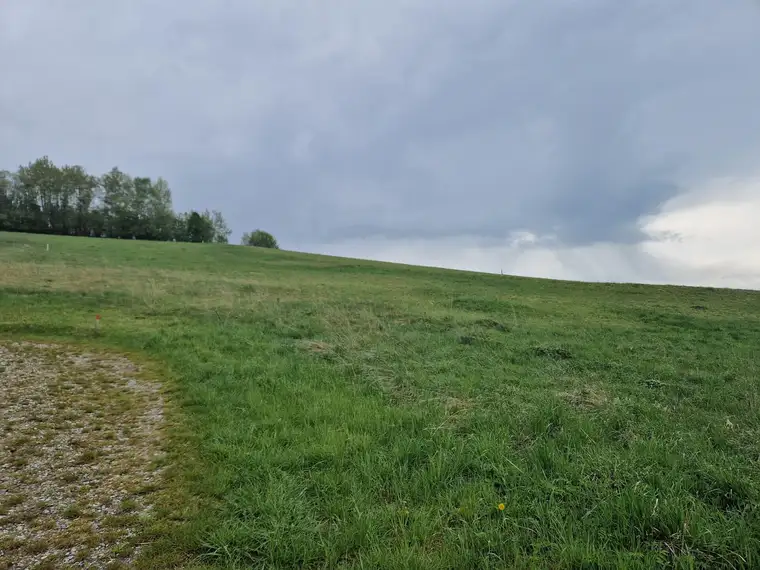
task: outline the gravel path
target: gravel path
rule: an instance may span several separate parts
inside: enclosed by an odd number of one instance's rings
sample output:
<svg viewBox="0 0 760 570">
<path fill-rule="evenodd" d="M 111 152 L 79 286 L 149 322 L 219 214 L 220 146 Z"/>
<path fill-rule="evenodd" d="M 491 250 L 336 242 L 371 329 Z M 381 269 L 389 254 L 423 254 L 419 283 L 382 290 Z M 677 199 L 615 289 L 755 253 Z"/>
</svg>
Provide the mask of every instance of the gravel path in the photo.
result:
<svg viewBox="0 0 760 570">
<path fill-rule="evenodd" d="M 139 369 L 125 358 L 84 353 L 62 346 L 27 343 L 0 343 L 0 570 L 42 568 L 128 568 L 140 548 L 139 531 L 150 518 L 157 491 L 160 487 L 163 458 L 160 435 L 163 421 L 163 402 L 159 384 L 141 378 Z"/>
</svg>

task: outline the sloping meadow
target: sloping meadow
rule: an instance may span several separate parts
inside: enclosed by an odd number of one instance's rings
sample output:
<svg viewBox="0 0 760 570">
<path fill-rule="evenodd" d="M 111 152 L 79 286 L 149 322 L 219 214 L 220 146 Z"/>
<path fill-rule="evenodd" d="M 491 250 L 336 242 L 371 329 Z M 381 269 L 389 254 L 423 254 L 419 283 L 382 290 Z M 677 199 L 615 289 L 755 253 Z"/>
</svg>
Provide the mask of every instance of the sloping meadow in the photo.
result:
<svg viewBox="0 0 760 570">
<path fill-rule="evenodd" d="M 760 565 L 758 367 L 756 351 L 760 343 L 760 295 L 756 292 L 556 282 L 409 267 L 239 247 L 0 234 L 0 333 L 6 337 L 68 341 L 139 353 L 163 366 L 182 425 L 172 431 L 183 491 L 201 507 L 155 539 L 163 551 L 198 567 L 566 568 L 679 566 L 751 568 Z"/>
</svg>

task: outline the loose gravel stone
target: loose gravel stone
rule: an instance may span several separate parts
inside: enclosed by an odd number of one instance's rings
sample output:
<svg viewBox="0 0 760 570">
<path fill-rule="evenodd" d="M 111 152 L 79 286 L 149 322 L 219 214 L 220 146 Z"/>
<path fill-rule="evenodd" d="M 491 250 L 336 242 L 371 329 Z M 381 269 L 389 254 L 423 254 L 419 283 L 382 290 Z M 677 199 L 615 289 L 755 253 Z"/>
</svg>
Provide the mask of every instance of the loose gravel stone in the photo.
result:
<svg viewBox="0 0 760 570">
<path fill-rule="evenodd" d="M 124 357 L 79 352 L 68 347 L 36 343 L 0 343 L 0 570 L 40 568 L 128 568 L 140 549 L 139 530 L 151 514 L 156 495 L 161 486 L 164 460 L 161 435 L 164 418 L 164 404 L 159 384 L 143 378 L 138 367 Z"/>
</svg>

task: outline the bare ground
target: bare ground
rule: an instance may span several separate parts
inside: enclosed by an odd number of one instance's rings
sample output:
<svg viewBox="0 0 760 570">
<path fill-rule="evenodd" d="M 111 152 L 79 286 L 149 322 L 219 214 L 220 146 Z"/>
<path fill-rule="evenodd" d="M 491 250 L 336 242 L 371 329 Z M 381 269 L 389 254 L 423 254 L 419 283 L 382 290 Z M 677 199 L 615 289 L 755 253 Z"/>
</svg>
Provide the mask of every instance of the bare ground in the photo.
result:
<svg viewBox="0 0 760 570">
<path fill-rule="evenodd" d="M 127 568 L 140 551 L 140 530 L 151 517 L 157 494 L 161 486 L 163 458 L 161 442 L 164 404 L 159 385 L 142 377 L 139 368 L 125 358 L 84 353 L 62 346 L 27 343 L 0 343 L 0 570 L 28 568 Z"/>
</svg>

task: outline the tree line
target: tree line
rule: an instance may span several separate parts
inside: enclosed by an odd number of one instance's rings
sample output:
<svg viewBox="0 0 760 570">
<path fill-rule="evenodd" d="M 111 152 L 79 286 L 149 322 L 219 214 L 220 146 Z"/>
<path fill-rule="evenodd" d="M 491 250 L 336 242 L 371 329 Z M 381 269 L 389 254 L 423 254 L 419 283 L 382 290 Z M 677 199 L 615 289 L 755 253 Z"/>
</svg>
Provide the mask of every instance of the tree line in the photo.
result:
<svg viewBox="0 0 760 570">
<path fill-rule="evenodd" d="M 164 178 L 132 177 L 115 167 L 102 176 L 94 176 L 78 165 L 57 166 L 46 156 L 12 171 L 0 171 L 0 231 L 5 231 L 147 240 L 227 243 L 231 232 L 220 211 L 211 210 L 174 213 L 171 191 Z"/>
</svg>

